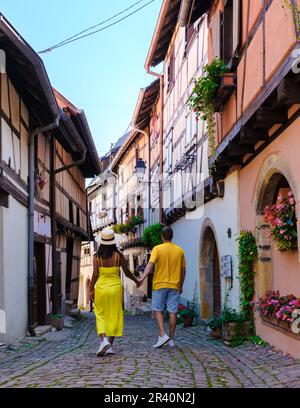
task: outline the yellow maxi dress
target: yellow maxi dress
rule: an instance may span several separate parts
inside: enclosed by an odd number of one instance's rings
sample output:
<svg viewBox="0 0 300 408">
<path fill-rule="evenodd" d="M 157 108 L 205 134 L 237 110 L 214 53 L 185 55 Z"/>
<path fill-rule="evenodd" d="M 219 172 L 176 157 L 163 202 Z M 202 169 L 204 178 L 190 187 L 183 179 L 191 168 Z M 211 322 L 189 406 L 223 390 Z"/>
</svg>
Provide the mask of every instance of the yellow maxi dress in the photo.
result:
<svg viewBox="0 0 300 408">
<path fill-rule="evenodd" d="M 96 283 L 95 290 L 95 296 L 94 307 L 96 318 L 96 329 L 98 335 L 105 333 L 108 336 L 121 337 L 123 334 L 124 320 L 123 316 L 122 297 L 122 285 L 120 277 L 120 266 L 106 267 L 102 267 L 102 260 L 99 259 L 100 264 L 99 271 L 99 277 Z M 119 266 L 119 253 L 115 264 Z"/>
</svg>

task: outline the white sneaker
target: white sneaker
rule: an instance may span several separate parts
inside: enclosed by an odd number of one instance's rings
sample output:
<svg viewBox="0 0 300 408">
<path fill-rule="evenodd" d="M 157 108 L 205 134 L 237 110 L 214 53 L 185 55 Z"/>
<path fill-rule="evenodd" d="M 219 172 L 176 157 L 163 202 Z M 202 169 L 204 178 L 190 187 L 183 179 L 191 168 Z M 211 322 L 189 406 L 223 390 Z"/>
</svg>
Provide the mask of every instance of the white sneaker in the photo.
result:
<svg viewBox="0 0 300 408">
<path fill-rule="evenodd" d="M 152 346 L 155 348 L 160 348 L 164 346 L 164 345 L 170 341 L 170 337 L 169 336 L 165 334 L 164 336 L 159 336 L 157 343 L 154 345 Z"/>
<path fill-rule="evenodd" d="M 110 347 L 106 352 L 106 354 L 115 354 L 114 349 L 113 351 L 113 347 Z"/>
<path fill-rule="evenodd" d="M 173 339 L 172 339 L 168 342 L 168 346 L 171 347 L 175 347 L 175 344 Z"/>
<path fill-rule="evenodd" d="M 111 345 L 106 337 L 105 337 L 103 341 L 100 344 L 99 351 L 98 349 L 97 356 L 101 356 L 105 354 L 107 350 L 111 348 Z"/>
</svg>

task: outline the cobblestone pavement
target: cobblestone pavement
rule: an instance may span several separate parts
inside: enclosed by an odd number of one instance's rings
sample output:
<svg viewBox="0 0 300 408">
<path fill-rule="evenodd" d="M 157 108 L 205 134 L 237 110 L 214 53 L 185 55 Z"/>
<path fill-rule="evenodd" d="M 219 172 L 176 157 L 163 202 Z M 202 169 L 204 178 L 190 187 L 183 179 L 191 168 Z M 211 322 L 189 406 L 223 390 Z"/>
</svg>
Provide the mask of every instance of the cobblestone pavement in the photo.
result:
<svg viewBox="0 0 300 408">
<path fill-rule="evenodd" d="M 237 348 L 228 347 L 220 341 L 212 340 L 200 326 L 185 329 L 179 325 L 176 335 L 176 348 L 166 347 L 159 350 L 152 349 L 152 345 L 156 340 L 156 328 L 153 319 L 141 316 L 126 316 L 125 336 L 117 341 L 115 347 L 116 354 L 99 358 L 95 356 L 99 343 L 95 331 L 93 314 L 85 314 L 85 320 L 74 328 L 46 334 L 42 338 L 26 339 L 10 347 L 0 349 L 0 387 L 60 388 L 64 387 L 83 388 L 107 387 L 112 388 L 163 387 L 200 387 L 218 388 L 231 387 L 237 388 L 272 387 L 300 387 L 300 361 L 273 350 L 269 347 L 263 348 L 247 343 Z"/>
</svg>

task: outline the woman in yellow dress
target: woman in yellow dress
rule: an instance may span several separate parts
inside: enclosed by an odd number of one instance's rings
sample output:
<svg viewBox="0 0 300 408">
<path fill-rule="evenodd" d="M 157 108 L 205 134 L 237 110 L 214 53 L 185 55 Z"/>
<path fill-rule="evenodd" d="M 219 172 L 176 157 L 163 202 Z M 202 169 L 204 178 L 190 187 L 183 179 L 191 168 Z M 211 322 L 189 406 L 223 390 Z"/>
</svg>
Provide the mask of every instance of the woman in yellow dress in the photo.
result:
<svg viewBox="0 0 300 408">
<path fill-rule="evenodd" d="M 115 337 L 121 337 L 123 334 L 124 319 L 123 318 L 122 295 L 122 285 L 120 277 L 120 266 L 127 277 L 134 281 L 138 288 L 141 284 L 130 271 L 123 255 L 117 248 L 115 238 L 114 231 L 110 229 L 104 229 L 101 233 L 100 247 L 94 256 L 93 269 L 93 275 L 90 286 L 90 296 L 94 301 L 94 307 L 96 318 L 96 327 L 97 333 L 100 337 L 100 346 L 96 356 L 102 356 L 105 354 L 115 354 L 112 347 Z"/>
</svg>

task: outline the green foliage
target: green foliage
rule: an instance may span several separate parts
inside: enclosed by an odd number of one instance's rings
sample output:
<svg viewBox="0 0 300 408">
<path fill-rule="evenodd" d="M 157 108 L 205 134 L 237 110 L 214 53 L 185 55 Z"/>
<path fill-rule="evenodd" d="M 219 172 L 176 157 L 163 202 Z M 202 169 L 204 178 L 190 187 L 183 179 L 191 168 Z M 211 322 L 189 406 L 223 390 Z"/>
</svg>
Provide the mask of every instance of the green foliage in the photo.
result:
<svg viewBox="0 0 300 408">
<path fill-rule="evenodd" d="M 242 231 L 237 239 L 238 243 L 239 270 L 240 288 L 241 293 L 240 297 L 241 309 L 247 320 L 253 322 L 253 310 L 251 302 L 252 302 L 255 293 L 255 289 L 254 276 L 255 278 L 254 264 L 257 258 L 258 254 L 255 237 L 253 235 L 251 231 Z"/>
<path fill-rule="evenodd" d="M 243 323 L 248 320 L 244 313 L 240 313 L 233 309 L 226 306 L 224 306 L 221 316 L 222 322 L 223 324 L 228 323 Z"/>
<path fill-rule="evenodd" d="M 125 223 L 123 223 L 117 224 L 113 226 L 113 231 L 118 234 L 127 234 L 130 232 L 134 233 L 135 229 L 136 226 L 141 224 L 142 222 L 143 224 L 143 217 L 141 216 L 133 216 Z"/>
<path fill-rule="evenodd" d="M 199 79 L 195 80 L 195 85 L 191 96 L 188 103 L 191 110 L 195 112 L 197 116 L 206 121 L 207 127 L 209 146 L 212 155 L 214 154 L 215 148 L 215 118 L 214 99 L 218 90 L 222 76 L 229 71 L 227 66 L 224 61 L 218 58 L 214 58 L 211 63 L 205 66 L 203 75 Z"/>
<path fill-rule="evenodd" d="M 249 339 L 249 341 L 256 345 L 258 345 L 262 347 L 264 347 L 268 346 L 268 343 L 260 338 L 261 337 L 254 335 L 256 336 L 251 336 Z"/>
<path fill-rule="evenodd" d="M 156 246 L 162 244 L 162 240 L 161 236 L 163 228 L 163 225 L 158 223 L 159 224 L 154 224 L 146 228 L 145 229 L 142 237 L 142 241 L 146 247 L 152 249 Z"/>
<path fill-rule="evenodd" d="M 244 336 L 240 335 L 236 335 L 232 340 L 231 339 L 230 346 L 234 348 L 237 347 L 241 346 L 245 341 L 246 340 Z"/>
<path fill-rule="evenodd" d="M 223 321 L 222 315 L 221 317 L 214 317 L 209 320 L 206 322 L 206 326 L 213 330 L 215 330 L 222 327 Z"/>
</svg>

